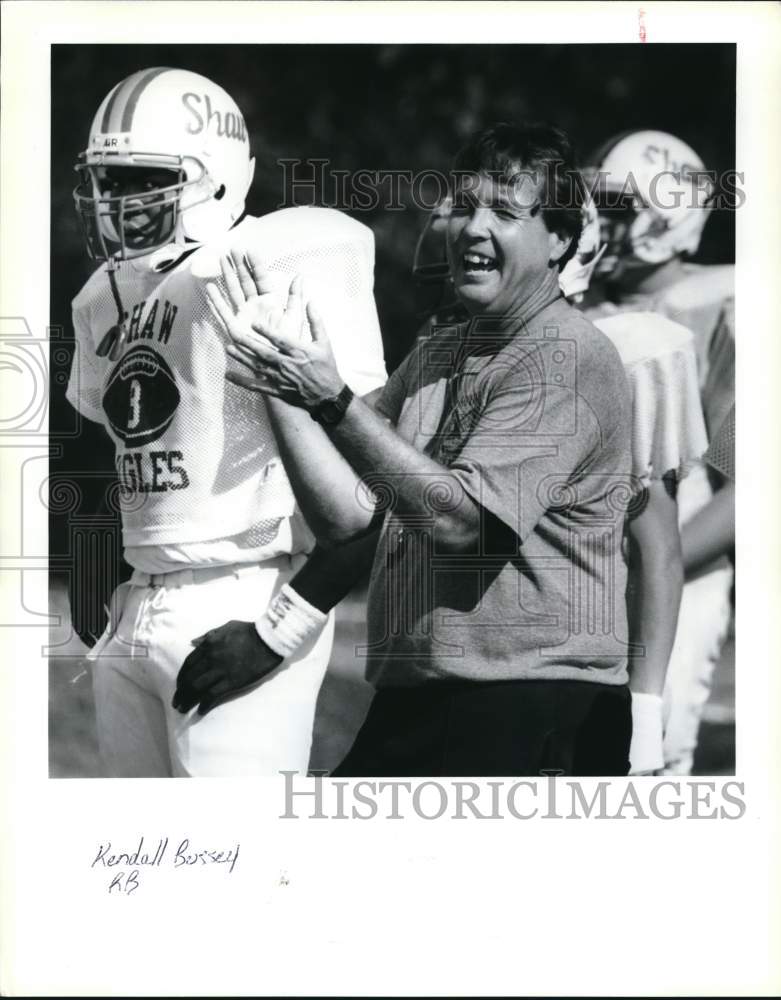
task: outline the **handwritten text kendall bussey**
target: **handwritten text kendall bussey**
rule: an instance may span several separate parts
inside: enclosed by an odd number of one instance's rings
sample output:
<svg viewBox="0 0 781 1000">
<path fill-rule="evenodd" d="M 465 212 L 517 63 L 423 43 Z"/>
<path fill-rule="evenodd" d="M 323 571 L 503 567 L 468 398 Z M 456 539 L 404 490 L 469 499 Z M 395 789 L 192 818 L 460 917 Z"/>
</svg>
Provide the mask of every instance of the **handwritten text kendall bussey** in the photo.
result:
<svg viewBox="0 0 781 1000">
<path fill-rule="evenodd" d="M 130 894 L 140 885 L 140 876 L 142 869 L 154 869 L 167 865 L 177 870 L 190 870 L 206 866 L 223 865 L 227 874 L 233 873 L 239 854 L 240 846 L 238 842 L 229 849 L 194 849 L 187 837 L 179 841 L 176 847 L 169 850 L 169 837 L 164 837 L 148 844 L 143 835 L 133 851 L 119 851 L 112 849 L 112 841 L 100 845 L 90 868 L 102 867 L 112 870 L 112 878 L 108 885 L 108 892 Z"/>
</svg>

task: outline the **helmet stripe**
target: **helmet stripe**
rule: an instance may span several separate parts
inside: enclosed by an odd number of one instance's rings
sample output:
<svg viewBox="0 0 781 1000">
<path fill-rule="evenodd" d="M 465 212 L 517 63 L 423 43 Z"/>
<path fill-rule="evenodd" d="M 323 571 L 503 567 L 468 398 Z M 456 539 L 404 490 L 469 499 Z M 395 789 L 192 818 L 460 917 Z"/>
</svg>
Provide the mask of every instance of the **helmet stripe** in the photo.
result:
<svg viewBox="0 0 781 1000">
<path fill-rule="evenodd" d="M 118 83 L 111 93 L 106 103 L 101 123 L 100 132 L 104 134 L 109 131 L 109 124 L 110 116 L 119 93 L 123 87 L 123 83 Z"/>
<path fill-rule="evenodd" d="M 132 123 L 132 117 L 140 95 L 150 81 L 168 69 L 166 68 L 156 68 L 134 74 L 119 84 L 112 92 L 106 104 L 101 123 L 101 133 L 124 131 L 129 131 Z"/>
<path fill-rule="evenodd" d="M 161 74 L 169 71 L 169 67 L 163 67 L 150 70 L 139 79 L 129 96 L 122 115 L 122 119 L 120 131 L 125 132 L 130 131 L 133 115 L 139 99 L 141 95 L 152 81 Z"/>
</svg>

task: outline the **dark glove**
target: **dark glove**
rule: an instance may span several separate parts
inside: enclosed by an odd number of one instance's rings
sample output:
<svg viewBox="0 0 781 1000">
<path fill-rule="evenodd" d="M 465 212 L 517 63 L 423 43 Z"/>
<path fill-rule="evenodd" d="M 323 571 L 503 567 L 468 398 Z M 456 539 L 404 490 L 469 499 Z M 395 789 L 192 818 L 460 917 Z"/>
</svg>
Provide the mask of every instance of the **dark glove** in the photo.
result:
<svg viewBox="0 0 781 1000">
<path fill-rule="evenodd" d="M 253 623 L 233 620 L 191 641 L 196 648 L 186 658 L 177 676 L 177 686 L 172 701 L 172 707 L 185 714 L 199 703 L 199 714 L 204 715 L 226 698 L 256 685 L 282 662 L 282 657 L 268 647 L 260 637 Z"/>
</svg>

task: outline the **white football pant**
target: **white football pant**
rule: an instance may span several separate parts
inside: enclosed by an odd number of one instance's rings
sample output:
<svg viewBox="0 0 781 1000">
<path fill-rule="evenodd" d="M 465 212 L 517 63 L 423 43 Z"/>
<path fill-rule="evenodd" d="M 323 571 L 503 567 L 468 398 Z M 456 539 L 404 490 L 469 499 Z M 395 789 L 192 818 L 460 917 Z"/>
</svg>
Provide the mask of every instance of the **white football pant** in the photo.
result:
<svg viewBox="0 0 781 1000">
<path fill-rule="evenodd" d="M 710 694 L 714 672 L 729 625 L 731 614 L 730 595 L 733 571 L 725 557 L 709 572 L 686 583 L 683 589 L 675 641 L 667 672 L 664 693 L 665 723 L 663 751 L 665 764 L 663 774 L 686 775 L 691 773 L 702 714 Z"/>
<path fill-rule="evenodd" d="M 177 675 L 187 655 L 194 650 L 191 640 L 231 620 L 255 621 L 284 583 L 289 581 L 304 562 L 305 556 L 282 557 L 259 564 L 183 570 L 151 577 L 136 570 L 131 581 L 120 586 L 114 596 L 110 625 L 92 651 L 98 742 L 108 776 L 118 777 L 227 777 L 277 774 L 281 770 L 307 771 L 316 701 L 330 656 L 333 637 L 333 615 L 318 636 L 312 638 L 257 686 L 199 716 L 197 706 L 184 716 L 171 707 Z"/>
</svg>

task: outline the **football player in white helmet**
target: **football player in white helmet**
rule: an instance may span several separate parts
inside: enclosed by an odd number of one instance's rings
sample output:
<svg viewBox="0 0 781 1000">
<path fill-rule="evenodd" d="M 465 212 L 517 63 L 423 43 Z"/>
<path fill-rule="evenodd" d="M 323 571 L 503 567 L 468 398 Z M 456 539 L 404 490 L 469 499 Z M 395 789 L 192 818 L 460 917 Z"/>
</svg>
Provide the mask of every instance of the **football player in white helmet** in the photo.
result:
<svg viewBox="0 0 781 1000">
<path fill-rule="evenodd" d="M 179 70 L 156 68 L 137 72 L 114 87 L 102 102 L 92 122 L 87 148 L 81 155 L 77 168 L 83 180 L 75 195 L 93 255 L 104 259 L 119 251 L 123 259 L 146 254 L 173 241 L 205 243 L 227 231 L 242 214 L 255 169 L 243 116 L 232 98 L 223 89 L 201 75 Z"/>
<path fill-rule="evenodd" d="M 624 312 L 593 318 L 595 325 L 612 340 L 624 364 L 632 393 L 632 465 L 636 492 L 626 523 L 629 570 L 628 601 L 630 640 L 634 645 L 630 657 L 633 729 L 630 757 L 632 774 L 654 773 L 663 769 L 663 690 L 674 639 L 683 583 L 683 566 L 675 489 L 703 454 L 707 440 L 698 389 L 693 335 L 685 327 L 654 312 Z M 599 216 L 593 201 L 588 198 L 583 207 L 583 228 L 576 253 L 560 273 L 560 286 L 566 297 L 579 305 L 585 301 L 593 275 L 609 247 L 601 241 Z"/>
<path fill-rule="evenodd" d="M 643 130 L 611 139 L 594 157 L 596 175 L 594 192 L 600 206 L 608 248 L 604 267 L 615 279 L 634 271 L 631 281 L 640 282 L 649 269 L 678 259 L 680 254 L 694 254 L 698 248 L 702 232 L 712 206 L 714 182 L 698 155 L 683 141 L 665 133 Z"/>
<path fill-rule="evenodd" d="M 123 544 L 134 575 L 113 594 L 107 628 L 91 651 L 99 744 L 109 776 L 225 776 L 267 774 L 307 767 L 317 693 L 330 655 L 333 622 L 299 594 L 293 596 L 294 614 L 278 613 L 291 604 L 284 588 L 314 546 L 314 537 L 297 506 L 262 398 L 227 382 L 226 336 L 206 296 L 206 283 L 221 279 L 220 257 L 253 253 L 286 293 L 292 274 L 302 274 L 319 290 L 343 335 L 336 347 L 339 365 L 357 390 L 368 393 L 385 383 L 381 339 L 373 295 L 373 236 L 365 226 L 332 209 L 288 208 L 257 219 L 242 214 L 254 171 L 246 123 L 233 99 L 212 81 L 191 71 L 155 67 L 135 73 L 114 87 L 99 107 L 77 168 L 82 178 L 74 194 L 91 255 L 102 262 L 73 301 L 76 352 L 66 395 L 83 416 L 102 425 L 113 441 L 122 500 Z M 220 650 L 230 662 L 230 681 L 216 687 L 200 674 L 196 684 L 176 683 L 181 672 L 213 652 L 218 627 Z M 269 604 L 274 604 L 280 635 L 294 628 L 299 642 L 284 664 L 271 628 L 259 635 Z"/>
<path fill-rule="evenodd" d="M 716 432 L 734 401 L 734 266 L 702 266 L 687 259 L 696 252 L 713 203 L 715 180 L 688 144 L 664 132 L 645 130 L 613 137 L 593 158 L 593 187 L 607 249 L 596 271 L 604 283 L 607 300 L 587 313 L 594 323 L 602 316 L 641 311 L 659 313 L 687 327 L 694 336 L 701 401 L 709 436 Z M 724 556 L 703 571 L 698 545 L 700 517 L 708 518 L 714 486 L 702 464 L 682 483 L 678 498 L 686 576 L 676 641 L 669 667 L 666 694 L 669 710 L 665 741 L 666 771 L 685 775 L 691 771 L 701 716 L 710 691 L 712 675 L 730 622 L 732 570 Z M 723 516 L 729 516 L 729 507 L 717 504 Z"/>
<path fill-rule="evenodd" d="M 697 252 L 705 226 L 714 204 L 715 180 L 696 153 L 684 141 L 661 131 L 640 131 L 614 137 L 593 156 L 593 191 L 607 248 L 595 276 L 606 283 L 609 301 L 618 309 L 647 309 L 662 313 L 690 328 L 695 337 L 699 377 L 707 425 L 711 434 L 719 427 L 734 398 L 734 334 L 726 317 L 734 292 L 734 267 L 730 265 L 709 266 L 692 263 L 688 258 Z"/>
</svg>

